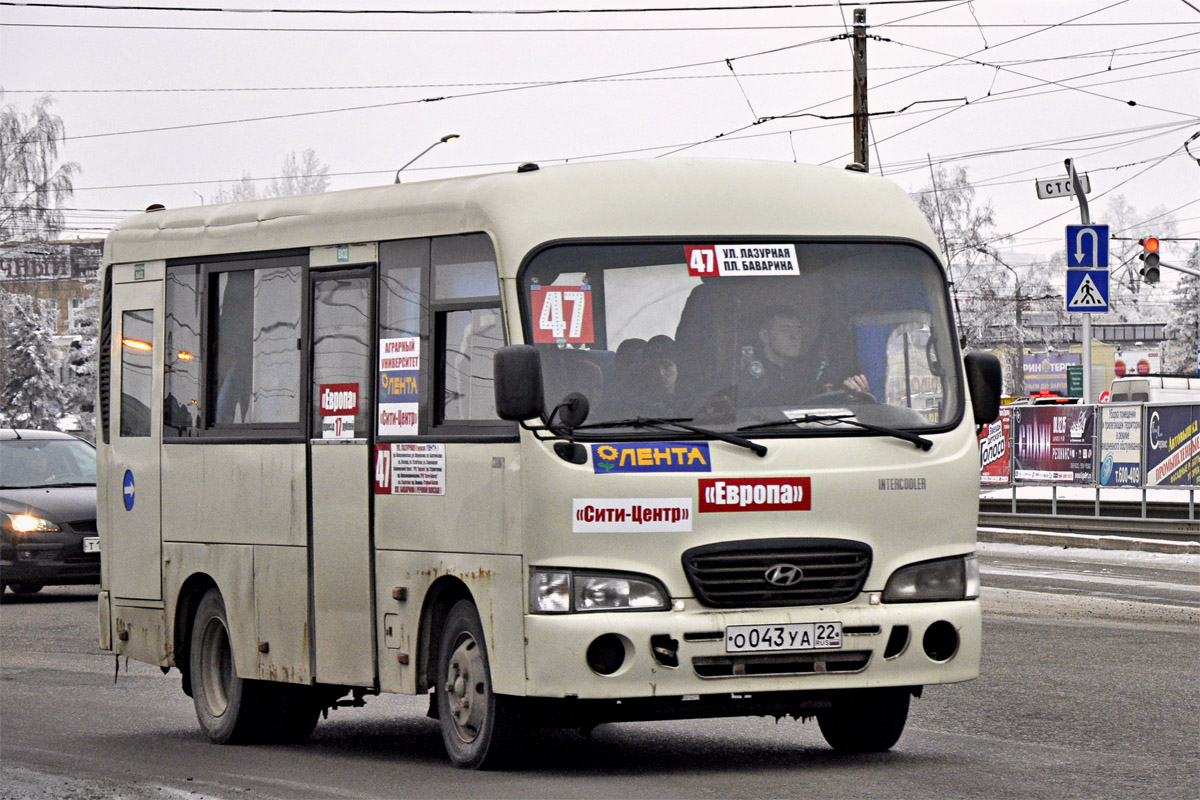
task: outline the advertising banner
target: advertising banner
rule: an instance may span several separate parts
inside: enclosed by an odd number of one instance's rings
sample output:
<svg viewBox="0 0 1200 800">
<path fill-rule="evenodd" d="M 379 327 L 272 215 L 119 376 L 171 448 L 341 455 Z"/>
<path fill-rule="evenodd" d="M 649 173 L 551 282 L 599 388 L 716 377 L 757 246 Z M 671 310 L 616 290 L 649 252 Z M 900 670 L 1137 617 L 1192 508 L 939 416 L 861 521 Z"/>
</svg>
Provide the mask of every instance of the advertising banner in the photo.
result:
<svg viewBox="0 0 1200 800">
<path fill-rule="evenodd" d="M 1095 406 L 1068 405 L 1064 406 L 1025 406 L 1014 409 L 1014 426 L 1016 433 L 1013 476 L 1017 482 L 1043 483 L 1092 484 L 1094 477 Z"/>
<path fill-rule="evenodd" d="M 990 486 L 1005 486 L 1011 483 L 1011 437 L 1012 408 L 1000 408 L 1000 417 L 983 428 L 978 437 L 981 471 L 980 483 Z"/>
<path fill-rule="evenodd" d="M 1100 486 L 1119 487 L 1141 487 L 1142 405 L 1103 405 L 1099 407 L 1098 442 L 1099 482 Z"/>
<path fill-rule="evenodd" d="M 1146 486 L 1181 488 L 1200 488 L 1200 405 L 1147 405 L 1145 410 Z"/>
<path fill-rule="evenodd" d="M 1122 377 L 1128 375 L 1140 375 L 1155 374 L 1161 372 L 1161 357 L 1159 352 L 1146 350 L 1120 350 L 1114 354 L 1114 373 L 1116 377 Z"/>
<path fill-rule="evenodd" d="M 1066 396 L 1068 391 L 1067 374 L 1067 366 L 1081 366 L 1081 356 L 1077 354 L 1039 354 L 1023 356 L 1025 392 L 1030 394 L 1045 390 Z"/>
</svg>

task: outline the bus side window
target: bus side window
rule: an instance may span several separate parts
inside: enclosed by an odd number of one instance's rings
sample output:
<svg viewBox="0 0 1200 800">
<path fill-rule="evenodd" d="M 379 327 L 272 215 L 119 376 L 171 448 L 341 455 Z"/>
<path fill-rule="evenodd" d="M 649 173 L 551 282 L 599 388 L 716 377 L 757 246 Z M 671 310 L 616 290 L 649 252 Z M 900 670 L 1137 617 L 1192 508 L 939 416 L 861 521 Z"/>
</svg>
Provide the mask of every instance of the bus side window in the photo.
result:
<svg viewBox="0 0 1200 800">
<path fill-rule="evenodd" d="M 164 376 L 163 384 L 164 392 L 163 437 L 194 437 L 204 427 L 203 376 L 203 361 L 201 357 L 201 269 L 198 265 L 168 266 L 166 285 Z"/>
<path fill-rule="evenodd" d="M 121 383 L 120 436 L 125 437 L 150 437 L 150 416 L 152 381 L 152 345 L 154 333 L 154 313 L 152 309 L 123 311 L 121 325 Z"/>
<path fill-rule="evenodd" d="M 300 420 L 300 360 L 301 266 L 264 265 L 258 268 L 219 272 L 211 275 L 209 306 L 212 329 L 208 338 L 211 346 L 211 383 L 209 389 L 213 413 L 209 424 L 260 425 L 297 424 Z"/>
<path fill-rule="evenodd" d="M 439 237 L 431 241 L 431 310 L 435 343 L 435 425 L 476 422 L 497 422 L 494 402 L 492 364 L 495 351 L 505 343 L 495 256 L 491 241 L 485 234 Z"/>
</svg>

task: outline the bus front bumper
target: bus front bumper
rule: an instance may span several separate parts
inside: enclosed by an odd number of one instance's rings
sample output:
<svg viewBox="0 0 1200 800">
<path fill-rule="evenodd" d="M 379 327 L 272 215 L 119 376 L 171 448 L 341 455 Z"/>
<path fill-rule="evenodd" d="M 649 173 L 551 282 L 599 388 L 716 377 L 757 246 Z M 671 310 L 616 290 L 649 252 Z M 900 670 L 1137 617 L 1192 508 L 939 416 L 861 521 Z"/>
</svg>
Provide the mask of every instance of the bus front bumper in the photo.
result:
<svg viewBox="0 0 1200 800">
<path fill-rule="evenodd" d="M 704 608 L 689 599 L 681 611 L 623 612 L 526 616 L 526 697 L 593 699 L 682 698 L 684 702 L 755 693 L 821 692 L 831 690 L 906 686 L 913 687 L 970 680 L 978 677 L 981 645 L 981 613 L 978 600 L 902 604 L 870 605 L 864 594 L 862 602 L 840 606 L 721 611 Z M 773 626 L 841 622 L 841 646 L 817 650 L 727 652 L 727 628 L 740 625 Z"/>
</svg>

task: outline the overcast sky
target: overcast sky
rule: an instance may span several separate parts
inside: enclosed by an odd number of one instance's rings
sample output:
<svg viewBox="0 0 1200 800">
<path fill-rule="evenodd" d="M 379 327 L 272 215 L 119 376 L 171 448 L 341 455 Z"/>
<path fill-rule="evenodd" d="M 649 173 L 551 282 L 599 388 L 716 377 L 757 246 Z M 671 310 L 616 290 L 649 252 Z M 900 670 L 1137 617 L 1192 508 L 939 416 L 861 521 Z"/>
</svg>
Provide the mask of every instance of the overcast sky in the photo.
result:
<svg viewBox="0 0 1200 800">
<path fill-rule="evenodd" d="M 356 0 L 113 0 L 110 8 L 83 9 L 70 0 L 45 8 L 0 2 L 0 79 L 6 101 L 26 110 L 39 93 L 52 94 L 69 136 L 60 155 L 81 165 L 69 223 L 87 235 L 102 235 L 115 220 L 157 202 L 172 207 L 196 205 L 245 173 L 264 180 L 276 175 L 287 153 L 311 148 L 330 169 L 332 190 L 390 183 L 397 168 L 446 133 L 462 139 L 433 149 L 406 172 L 406 181 L 509 169 L 524 161 L 551 163 L 621 157 L 741 157 L 833 165 L 852 160 L 851 120 L 819 119 L 851 113 L 851 44 L 852 6 L 801 1 L 786 9 L 765 0 L 723 3 L 743 9 L 660 11 L 665 5 L 701 7 L 710 0 L 552 0 L 461 0 L 451 3 Z M 994 201 L 998 233 L 1013 233 L 1016 252 L 1039 256 L 1062 248 L 1064 225 L 1080 221 L 1073 200 L 1037 200 L 1034 179 L 1060 176 L 1066 156 L 1090 174 L 1092 221 L 1104 224 L 1107 203 L 1118 194 L 1141 213 L 1173 212 L 1179 237 L 1200 237 L 1200 138 L 1183 144 L 1200 130 L 1200 0 L 889 0 L 867 4 L 869 82 L 872 137 L 871 166 L 911 192 L 930 184 L 930 164 L 967 167 L 981 199 Z M 455 13 L 278 13 L 267 9 L 430 10 Z M 1167 243 L 1163 260 L 1184 259 L 1194 242 Z M 589 11 L 551 14 L 510 13 L 548 8 Z M 1154 225 L 1115 235 L 1155 234 Z M 186 11 L 217 6 L 243 11 Z"/>
</svg>

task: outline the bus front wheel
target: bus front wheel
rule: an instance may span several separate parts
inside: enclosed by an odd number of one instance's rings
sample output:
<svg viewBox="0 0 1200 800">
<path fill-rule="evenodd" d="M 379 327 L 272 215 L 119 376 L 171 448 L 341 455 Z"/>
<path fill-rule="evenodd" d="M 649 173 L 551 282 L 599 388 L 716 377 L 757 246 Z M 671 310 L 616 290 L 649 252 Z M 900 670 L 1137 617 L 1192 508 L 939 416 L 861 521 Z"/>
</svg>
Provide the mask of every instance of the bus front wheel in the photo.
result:
<svg viewBox="0 0 1200 800">
<path fill-rule="evenodd" d="M 907 720 L 910 692 L 907 688 L 879 689 L 847 691 L 835 700 L 831 709 L 818 712 L 817 719 L 821 731 L 828 744 L 839 752 L 880 752 L 888 750 L 899 740 Z"/>
<path fill-rule="evenodd" d="M 495 695 L 493 691 L 487 651 L 478 614 L 471 600 L 461 600 L 452 607 L 443 626 L 438 654 L 435 692 L 438 706 L 439 724 L 446 751 L 455 766 L 469 769 L 501 767 L 512 755 L 516 738 L 516 711 L 514 698 Z"/>
<path fill-rule="evenodd" d="M 221 593 L 213 587 L 202 597 L 195 614 L 189 654 L 191 683 L 194 703 L 201 729 L 212 742 L 219 744 L 242 743 L 256 738 L 261 712 L 262 687 L 255 682 L 240 678 L 236 675 L 227 613 Z"/>
</svg>

